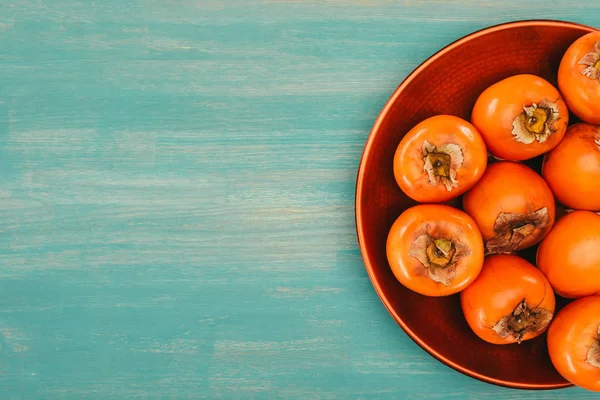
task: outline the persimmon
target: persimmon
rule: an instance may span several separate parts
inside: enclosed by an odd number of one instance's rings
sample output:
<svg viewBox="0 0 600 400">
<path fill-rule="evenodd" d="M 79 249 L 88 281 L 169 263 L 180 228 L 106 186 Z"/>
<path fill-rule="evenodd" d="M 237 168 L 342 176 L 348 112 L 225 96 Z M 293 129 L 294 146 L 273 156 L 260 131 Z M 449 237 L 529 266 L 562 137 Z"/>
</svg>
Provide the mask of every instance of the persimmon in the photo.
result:
<svg viewBox="0 0 600 400">
<path fill-rule="evenodd" d="M 461 305 L 463 313 L 469 326 L 478 337 L 490 343 L 497 344 L 507 344 L 524 341 L 537 337 L 546 330 L 553 316 L 555 309 L 555 296 L 549 283 L 542 273 L 526 260 L 514 255 L 494 255 L 486 257 L 482 271 L 475 281 L 460 293 Z"/>
<path fill-rule="evenodd" d="M 571 112 L 587 123 L 600 124 L 600 32 L 596 31 L 584 35 L 571 44 L 561 59 L 558 71 L 558 86 Z"/>
<path fill-rule="evenodd" d="M 422 121 L 410 130 L 401 140 L 396 150 L 393 163 L 395 180 L 406 195 L 419 202 L 435 203 L 447 201 L 460 195 L 473 186 L 482 175 L 487 165 L 487 152 L 484 141 L 479 133 L 472 124 L 458 117 L 450 115 L 436 115 Z"/>
<path fill-rule="evenodd" d="M 548 330 L 547 339 L 548 350 L 552 362 L 557 371 L 567 380 L 573 384 L 592 391 L 600 391 L 600 296 L 589 296 L 572 302 L 559 311 Z"/>
<path fill-rule="evenodd" d="M 488 254 L 501 253 L 510 253 L 533 246 L 543 239 L 552 227 L 555 217 L 555 202 L 551 190 L 541 176 L 525 165 L 507 161 L 501 161 L 489 165 L 483 176 L 474 187 L 463 196 L 463 208 L 476 222 L 482 234 Z"/>
<path fill-rule="evenodd" d="M 483 91 L 477 99 L 472 111 L 471 121 L 481 134 L 490 153 L 499 158 L 512 161 L 520 161 L 530 159 L 540 155 L 554 148 L 562 139 L 567 128 L 569 116 L 567 107 L 559 92 L 552 84 L 540 77 L 529 74 L 521 74 L 506 78 L 492 85 Z"/>
<path fill-rule="evenodd" d="M 414 206 L 404 211 L 393 224 L 388 235 L 386 247 L 387 258 L 392 271 L 398 281 L 408 288 L 418 293 L 429 296 L 443 296 L 456 293 L 468 286 L 478 276 L 483 264 L 483 241 L 475 223 L 470 216 L 460 210 L 442 204 L 425 204 Z"/>
<path fill-rule="evenodd" d="M 545 275 L 553 287 L 556 293 L 567 298 L 577 298 L 600 293 L 600 215 L 589 211 L 576 210 L 569 213 L 558 220 L 548 235 L 541 243 L 537 251 L 537 266 Z"/>
<path fill-rule="evenodd" d="M 585 123 L 578 123 L 569 127 L 563 140 L 557 147 L 545 155 L 542 167 L 542 174 L 558 201 L 571 208 L 596 211 L 600 211 L 600 127 Z"/>
</svg>

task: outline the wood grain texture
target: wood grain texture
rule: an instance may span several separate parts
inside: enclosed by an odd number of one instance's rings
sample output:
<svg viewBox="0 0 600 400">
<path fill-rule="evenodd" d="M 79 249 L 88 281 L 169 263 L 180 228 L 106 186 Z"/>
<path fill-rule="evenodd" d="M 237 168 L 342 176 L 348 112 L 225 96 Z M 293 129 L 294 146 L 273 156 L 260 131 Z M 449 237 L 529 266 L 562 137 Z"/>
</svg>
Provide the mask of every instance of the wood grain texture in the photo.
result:
<svg viewBox="0 0 600 400">
<path fill-rule="evenodd" d="M 547 1 L 367 1 L 67 0 L 7 0 L 0 3 L 0 393 L 7 399 L 149 399 L 248 398 L 561 399 L 594 397 L 578 389 L 534 393 L 495 387 L 461 375 L 433 359 L 412 342 L 387 314 L 367 278 L 356 242 L 353 208 L 356 171 L 364 142 L 378 112 L 400 81 L 427 56 L 459 37 L 489 25 L 517 19 L 556 18 L 600 26 L 600 9 L 594 0 L 550 6 Z"/>
</svg>

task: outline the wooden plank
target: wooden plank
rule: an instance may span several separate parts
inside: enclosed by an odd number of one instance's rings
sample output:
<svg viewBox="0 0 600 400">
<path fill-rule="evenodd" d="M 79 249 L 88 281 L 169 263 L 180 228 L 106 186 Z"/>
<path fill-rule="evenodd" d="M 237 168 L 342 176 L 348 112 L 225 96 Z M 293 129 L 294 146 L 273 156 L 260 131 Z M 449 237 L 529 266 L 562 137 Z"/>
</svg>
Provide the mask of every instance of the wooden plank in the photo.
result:
<svg viewBox="0 0 600 400">
<path fill-rule="evenodd" d="M 0 3 L 0 390 L 10 399 L 142 398 L 146 399 L 249 398 L 560 399 L 593 397 L 577 389 L 536 393 L 498 388 L 460 375 L 427 355 L 400 330 L 382 307 L 365 273 L 356 241 L 353 208 L 356 171 L 363 145 L 376 115 L 399 82 L 426 57 L 463 34 L 512 19 L 557 18 L 600 26 L 600 14 L 596 1 L 557 5 L 542 1 L 320 1 L 114 0 L 94 1 L 8 0 Z"/>
</svg>

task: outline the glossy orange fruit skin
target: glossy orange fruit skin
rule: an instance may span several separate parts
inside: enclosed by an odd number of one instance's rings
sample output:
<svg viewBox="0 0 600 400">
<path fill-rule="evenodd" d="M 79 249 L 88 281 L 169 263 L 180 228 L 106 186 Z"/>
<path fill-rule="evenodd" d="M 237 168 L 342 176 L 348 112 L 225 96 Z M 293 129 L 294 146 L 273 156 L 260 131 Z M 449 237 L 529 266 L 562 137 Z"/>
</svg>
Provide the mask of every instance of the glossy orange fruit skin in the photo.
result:
<svg viewBox="0 0 600 400">
<path fill-rule="evenodd" d="M 461 118 L 450 115 L 437 115 L 426 119 L 414 126 L 401 140 L 396 150 L 393 163 L 393 169 L 396 182 L 405 194 L 418 202 L 429 203 L 435 203 L 448 201 L 462 194 L 473 186 L 486 170 L 488 156 L 486 146 L 480 134 L 472 124 Z M 423 169 L 424 164 L 422 150 L 425 139 L 437 147 L 446 143 L 455 143 L 461 147 L 464 159 L 462 166 L 457 169 L 457 176 L 458 186 L 449 191 L 443 184 L 434 185 L 430 184 L 428 176 Z"/>
<path fill-rule="evenodd" d="M 555 148 L 545 155 L 542 170 L 542 174 L 558 201 L 570 208 L 583 210 L 600 211 L 600 127 L 585 123 L 578 123 L 569 127 L 563 141 Z"/>
<path fill-rule="evenodd" d="M 556 293 L 567 298 L 577 298 L 600 293 L 600 216 L 591 211 L 577 211 L 571 212 L 559 219 L 551 231 L 538 247 L 537 256 L 537 266 L 545 275 L 552 285 Z"/>
<path fill-rule="evenodd" d="M 561 60 L 558 71 L 558 86 L 567 104 L 570 111 L 584 121 L 593 124 L 600 124 L 600 81 L 586 77 L 582 72 L 587 66 L 578 63 L 588 53 L 594 52 L 594 44 L 600 40 L 600 32 L 592 32 L 583 36 L 574 42 L 567 50 Z"/>
<path fill-rule="evenodd" d="M 511 161 L 522 161 L 536 157 L 552 149 L 562 140 L 568 125 L 568 109 L 558 90 L 552 84 L 540 77 L 528 74 L 521 74 L 504 79 L 492 85 L 482 92 L 477 99 L 472 111 L 471 122 L 476 127 L 483 137 L 489 152 L 498 158 Z M 538 104 L 545 99 L 556 103 L 561 119 L 555 124 L 557 131 L 549 136 L 545 142 L 541 143 L 537 140 L 532 143 L 527 144 L 516 141 L 512 133 L 514 119 L 523 111 L 523 106 L 529 106 L 534 103 Z"/>
<path fill-rule="evenodd" d="M 555 368 L 565 379 L 578 386 L 593 391 L 600 391 L 600 369 L 586 362 L 588 352 L 597 337 L 598 326 L 600 325 L 600 296 L 591 296 L 579 299 L 565 306 L 556 316 L 548 330 L 547 341 L 548 349 L 551 360 Z"/>
<path fill-rule="evenodd" d="M 414 206 L 406 210 L 399 216 L 390 229 L 386 245 L 386 254 L 392 271 L 397 280 L 406 287 L 418 293 L 428 296 L 444 296 L 456 293 L 468 286 L 476 279 L 482 268 L 484 256 L 482 239 L 475 223 L 470 216 L 460 210 L 449 206 L 438 204 L 425 204 Z M 411 247 L 416 238 L 426 231 L 431 236 L 438 237 L 457 238 L 471 250 L 471 254 L 460 259 L 456 266 L 456 275 L 450 286 L 434 281 L 422 272 L 422 265 L 417 259 L 409 255 Z"/>
<path fill-rule="evenodd" d="M 494 225 L 500 212 L 521 213 L 525 214 L 534 211 L 547 206 L 549 223 L 544 230 L 537 229 L 526 239 L 522 243 L 516 250 L 521 250 L 532 246 L 540 242 L 550 230 L 554 222 L 556 210 L 553 194 L 544 179 L 530 168 L 522 164 L 508 161 L 502 161 L 490 164 L 480 181 L 469 191 L 463 196 L 463 208 L 476 222 L 482 234 L 484 240 L 488 240 L 495 236 Z"/>
<path fill-rule="evenodd" d="M 469 286 L 461 292 L 461 307 L 468 324 L 476 335 L 487 342 L 495 344 L 506 344 L 515 343 L 516 339 L 511 336 L 504 337 L 500 336 L 491 328 L 507 314 L 512 313 L 516 306 L 523 300 L 531 307 L 542 307 L 554 314 L 555 307 L 555 297 L 550 284 L 541 272 L 531 264 L 520 257 L 512 255 L 494 255 L 486 257 L 483 268 L 478 278 Z M 521 340 L 525 341 L 538 336 L 545 331 L 526 333 Z"/>
</svg>

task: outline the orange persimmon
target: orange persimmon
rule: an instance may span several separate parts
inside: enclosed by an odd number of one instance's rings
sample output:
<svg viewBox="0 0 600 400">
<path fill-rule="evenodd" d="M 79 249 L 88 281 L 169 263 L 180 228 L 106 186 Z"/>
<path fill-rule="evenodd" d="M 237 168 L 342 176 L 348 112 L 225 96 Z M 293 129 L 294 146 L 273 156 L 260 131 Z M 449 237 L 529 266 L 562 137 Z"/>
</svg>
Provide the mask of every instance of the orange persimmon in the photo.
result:
<svg viewBox="0 0 600 400">
<path fill-rule="evenodd" d="M 446 205 L 429 204 L 414 206 L 406 210 L 399 216 L 390 229 L 386 245 L 387 258 L 392 271 L 398 281 L 408 288 L 418 293 L 429 296 L 443 296 L 456 293 L 468 286 L 479 274 L 483 264 L 483 241 L 475 223 L 466 213 Z"/>
<path fill-rule="evenodd" d="M 399 186 L 406 195 L 417 201 L 430 203 L 447 201 L 460 195 L 473 186 L 482 175 L 487 165 L 487 152 L 485 144 L 478 131 L 468 122 L 458 117 L 450 115 L 437 115 L 424 120 L 411 129 L 401 140 L 396 150 L 393 162 L 394 176 Z"/>
<path fill-rule="evenodd" d="M 538 336 L 546 330 L 553 316 L 555 309 L 555 296 L 549 283 L 542 273 L 527 261 L 517 256 L 511 255 L 494 255 L 486 258 L 481 273 L 475 281 L 460 293 L 461 307 L 468 324 L 475 334 L 485 341 L 495 344 L 507 344 L 524 341 Z"/>
<path fill-rule="evenodd" d="M 556 293 L 567 298 L 577 298 L 600 293 L 600 216 L 591 211 L 577 211 L 571 212 L 559 219 L 548 235 L 541 243 L 537 251 L 537 266 L 545 275 L 553 287 Z"/>
<path fill-rule="evenodd" d="M 552 149 L 562 140 L 568 125 L 568 109 L 559 92 L 552 84 L 540 77 L 528 74 L 521 74 L 506 78 L 494 84 L 483 91 L 477 99 L 472 111 L 471 121 L 483 137 L 489 152 L 499 158 L 512 161 L 520 161 L 530 159 L 540 155 Z"/>
<path fill-rule="evenodd" d="M 596 31 L 585 35 L 573 42 L 562 57 L 558 71 L 558 86 L 571 112 L 587 123 L 600 124 L 600 32 Z"/>
<path fill-rule="evenodd" d="M 585 123 L 578 123 L 569 127 L 563 140 L 557 147 L 545 155 L 541 173 L 559 202 L 570 208 L 583 210 L 600 211 L 600 127 Z"/>
<path fill-rule="evenodd" d="M 552 227 L 555 217 L 555 202 L 551 190 L 541 176 L 525 165 L 507 161 L 503 161 L 490 164 L 483 176 L 475 186 L 463 196 L 463 208 L 476 222 L 482 234 L 488 253 L 509 253 L 531 247 L 543 239 Z"/>
<path fill-rule="evenodd" d="M 568 381 L 583 388 L 593 391 L 600 391 L 600 296 L 592 296 L 579 299 L 567 305 L 559 312 L 548 330 L 547 341 L 548 349 L 551 360 L 557 371 Z"/>
</svg>

